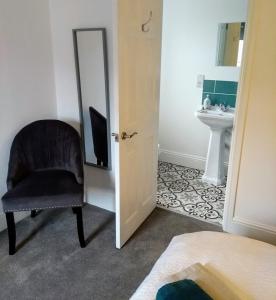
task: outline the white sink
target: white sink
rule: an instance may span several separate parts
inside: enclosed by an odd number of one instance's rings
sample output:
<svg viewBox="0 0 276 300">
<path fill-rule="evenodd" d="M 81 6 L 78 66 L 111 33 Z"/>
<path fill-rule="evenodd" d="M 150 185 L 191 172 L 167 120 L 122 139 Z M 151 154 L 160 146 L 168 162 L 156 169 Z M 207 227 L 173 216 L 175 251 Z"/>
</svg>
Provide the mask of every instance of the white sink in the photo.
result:
<svg viewBox="0 0 276 300">
<path fill-rule="evenodd" d="M 206 164 L 205 168 L 205 172 L 202 178 L 203 181 L 216 185 L 221 185 L 225 183 L 224 157 L 225 151 L 225 130 L 233 127 L 234 115 L 235 112 L 234 109 L 229 109 L 223 113 L 219 108 L 212 106 L 211 109 L 203 110 L 198 110 L 195 114 L 198 119 L 203 123 L 209 127 L 211 132 L 208 151 Z"/>
<path fill-rule="evenodd" d="M 230 109 L 225 112 L 218 110 L 213 107 L 210 109 L 204 110 L 200 110 L 196 112 L 196 115 L 199 120 L 208 126 L 211 127 L 224 130 L 233 126 L 234 114 L 234 110 Z"/>
</svg>

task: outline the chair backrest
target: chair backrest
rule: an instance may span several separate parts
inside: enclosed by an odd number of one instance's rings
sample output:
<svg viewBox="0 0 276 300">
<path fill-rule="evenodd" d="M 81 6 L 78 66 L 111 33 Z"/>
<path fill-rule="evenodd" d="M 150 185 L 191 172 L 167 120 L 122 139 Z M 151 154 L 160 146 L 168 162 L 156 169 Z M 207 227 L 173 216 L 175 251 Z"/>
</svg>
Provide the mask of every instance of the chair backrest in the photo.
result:
<svg viewBox="0 0 276 300">
<path fill-rule="evenodd" d="M 15 137 L 12 144 L 10 155 L 7 183 L 8 189 L 12 188 L 30 173 L 35 171 L 51 169 L 57 169 L 69 171 L 73 173 L 78 183 L 83 183 L 83 169 L 81 147 L 80 138 L 78 132 L 71 126 L 64 122 L 57 120 L 40 120 L 32 123 L 23 128 Z"/>
<path fill-rule="evenodd" d="M 107 129 L 107 122 L 106 118 L 102 115 L 95 109 L 93 107 L 89 107 L 90 117 L 91 121 L 92 133 L 93 137 L 94 153 L 98 161 L 102 162 L 104 166 L 108 167 L 108 150 Z"/>
</svg>

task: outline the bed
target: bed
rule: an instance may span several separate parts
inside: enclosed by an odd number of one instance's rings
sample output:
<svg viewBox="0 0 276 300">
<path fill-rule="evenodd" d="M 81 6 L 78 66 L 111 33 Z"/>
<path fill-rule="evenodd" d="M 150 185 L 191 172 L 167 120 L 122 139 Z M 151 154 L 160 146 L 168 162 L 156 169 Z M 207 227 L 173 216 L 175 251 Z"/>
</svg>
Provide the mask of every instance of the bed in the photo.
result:
<svg viewBox="0 0 276 300">
<path fill-rule="evenodd" d="M 149 275 L 144 280 L 131 298 L 131 300 L 155 300 L 158 289 L 162 286 L 164 279 L 171 275 L 179 272 L 196 263 L 200 263 L 210 271 L 220 277 L 228 287 L 232 289 L 239 297 L 239 299 L 249 299 L 276 300 L 276 247 L 272 245 L 262 242 L 244 237 L 224 233 L 214 232 L 196 232 L 198 233 L 185 234 L 174 237 L 168 247 L 155 264 Z"/>
</svg>

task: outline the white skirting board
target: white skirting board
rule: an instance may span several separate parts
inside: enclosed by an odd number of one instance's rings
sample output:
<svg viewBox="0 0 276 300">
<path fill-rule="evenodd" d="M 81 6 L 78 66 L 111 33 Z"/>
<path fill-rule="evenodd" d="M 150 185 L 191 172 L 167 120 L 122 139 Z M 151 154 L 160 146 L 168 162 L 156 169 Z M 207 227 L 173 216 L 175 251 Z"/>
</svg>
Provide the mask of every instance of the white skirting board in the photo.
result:
<svg viewBox="0 0 276 300">
<path fill-rule="evenodd" d="M 86 191 L 86 201 L 88 204 L 96 206 L 103 209 L 107 210 L 111 212 L 115 212 L 115 195 L 113 190 L 107 190 L 103 192 L 103 190 L 98 190 L 94 188 L 92 191 L 90 189 L 87 193 Z"/>
<path fill-rule="evenodd" d="M 231 222 L 227 221 L 227 215 L 224 215 L 224 223 L 223 228 L 227 228 L 227 232 L 230 232 L 238 235 L 242 235 L 259 240 L 261 240 L 272 244 L 276 246 L 276 227 L 267 225 L 268 224 L 262 224 L 249 220 L 237 217 L 234 217 Z"/>
<path fill-rule="evenodd" d="M 84 176 L 85 180 L 84 185 L 84 202 L 101 208 L 115 213 L 115 190 L 113 172 L 102 169 L 86 166 L 84 168 Z"/>
<path fill-rule="evenodd" d="M 186 154 L 170 151 L 163 149 L 159 149 L 159 160 L 187 167 L 203 170 L 205 169 L 206 159 L 207 158 L 203 157 L 195 155 Z M 229 163 L 225 162 L 226 173 L 227 175 L 228 164 Z"/>
<path fill-rule="evenodd" d="M 16 212 L 18 213 L 14 213 L 15 218 L 15 222 L 19 222 L 20 221 L 26 217 L 30 215 L 30 212 Z M 0 214 L 0 232 L 6 229 L 7 228 L 6 223 L 6 218 L 4 213 L 2 211 Z"/>
</svg>

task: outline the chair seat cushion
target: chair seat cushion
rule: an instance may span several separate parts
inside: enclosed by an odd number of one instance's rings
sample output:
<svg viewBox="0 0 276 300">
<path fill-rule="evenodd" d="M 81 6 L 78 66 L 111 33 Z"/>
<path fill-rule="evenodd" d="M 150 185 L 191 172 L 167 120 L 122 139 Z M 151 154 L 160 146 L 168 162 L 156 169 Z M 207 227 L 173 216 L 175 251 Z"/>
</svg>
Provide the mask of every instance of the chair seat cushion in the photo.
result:
<svg viewBox="0 0 276 300">
<path fill-rule="evenodd" d="M 78 184 L 73 173 L 62 170 L 44 170 L 42 171 L 37 171 L 32 173 L 4 195 L 2 199 L 4 212 L 9 212 L 40 209 L 66 207 L 83 206 L 83 184 Z"/>
</svg>

